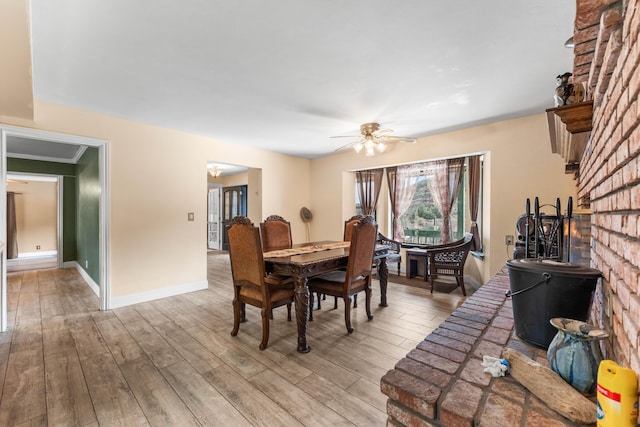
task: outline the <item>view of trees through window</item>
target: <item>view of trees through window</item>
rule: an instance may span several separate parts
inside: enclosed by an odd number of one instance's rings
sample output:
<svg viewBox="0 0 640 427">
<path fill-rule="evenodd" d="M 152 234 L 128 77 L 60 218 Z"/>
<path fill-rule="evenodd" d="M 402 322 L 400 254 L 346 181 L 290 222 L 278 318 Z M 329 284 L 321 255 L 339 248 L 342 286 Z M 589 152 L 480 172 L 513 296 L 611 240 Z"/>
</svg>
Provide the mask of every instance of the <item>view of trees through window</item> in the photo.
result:
<svg viewBox="0 0 640 427">
<path fill-rule="evenodd" d="M 440 243 L 440 231 L 442 224 L 442 215 L 440 211 L 436 206 L 427 184 L 427 178 L 421 175 L 418 180 L 412 203 L 400 218 L 404 231 L 404 243 L 435 244 Z M 451 227 L 452 237 L 456 239 L 460 238 L 464 229 L 462 223 L 464 215 L 462 214 L 458 219 L 458 211 L 464 212 L 463 206 L 464 184 L 464 179 L 461 183 L 457 201 L 454 204 L 451 214 Z"/>
<path fill-rule="evenodd" d="M 442 214 L 434 201 L 428 185 L 428 177 L 422 175 L 417 178 L 416 190 L 411 203 L 400 219 L 404 233 L 403 243 L 426 244 L 437 244 L 441 243 Z M 453 240 L 461 239 L 465 231 L 464 222 L 464 197 L 467 178 L 463 176 L 460 184 L 457 198 L 452 208 L 450 219 L 451 236 Z M 362 211 L 356 184 L 356 214 L 362 215 Z"/>
</svg>

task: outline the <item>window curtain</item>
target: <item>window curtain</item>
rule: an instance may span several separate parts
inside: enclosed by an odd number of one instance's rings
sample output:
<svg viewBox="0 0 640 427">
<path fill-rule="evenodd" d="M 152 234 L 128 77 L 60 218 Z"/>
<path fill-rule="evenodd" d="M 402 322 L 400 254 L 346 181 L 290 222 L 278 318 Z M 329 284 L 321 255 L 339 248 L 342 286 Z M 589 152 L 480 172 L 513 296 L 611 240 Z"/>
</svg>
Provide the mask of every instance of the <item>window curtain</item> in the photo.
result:
<svg viewBox="0 0 640 427">
<path fill-rule="evenodd" d="M 424 164 L 414 164 L 410 165 L 404 165 L 387 168 L 387 177 L 389 185 L 390 201 L 393 213 L 393 240 L 404 241 L 404 232 L 400 218 L 406 211 L 412 202 L 416 189 L 418 179 L 422 172 Z"/>
<path fill-rule="evenodd" d="M 13 259 L 18 257 L 17 227 L 16 221 L 15 200 L 15 193 L 11 192 L 7 192 L 6 197 L 7 195 L 7 224 L 7 259 Z"/>
<path fill-rule="evenodd" d="M 363 215 L 373 216 L 374 214 L 377 203 L 383 176 L 383 169 L 371 169 L 373 170 L 356 171 L 356 180 L 359 198 Z"/>
<path fill-rule="evenodd" d="M 476 155 L 468 157 L 469 196 L 471 227 L 470 231 L 473 235 L 472 250 L 478 251 L 482 251 L 482 241 L 480 237 L 477 221 L 480 197 L 481 162 L 481 156 Z"/>
<path fill-rule="evenodd" d="M 443 222 L 441 232 L 441 243 L 447 243 L 452 241 L 451 233 L 450 216 L 453 205 L 457 198 L 459 187 L 462 177 L 465 158 L 450 159 L 435 161 L 427 163 L 427 174 L 431 176 L 431 179 L 427 179 L 428 187 L 436 205 L 440 211 L 443 217 Z"/>
</svg>

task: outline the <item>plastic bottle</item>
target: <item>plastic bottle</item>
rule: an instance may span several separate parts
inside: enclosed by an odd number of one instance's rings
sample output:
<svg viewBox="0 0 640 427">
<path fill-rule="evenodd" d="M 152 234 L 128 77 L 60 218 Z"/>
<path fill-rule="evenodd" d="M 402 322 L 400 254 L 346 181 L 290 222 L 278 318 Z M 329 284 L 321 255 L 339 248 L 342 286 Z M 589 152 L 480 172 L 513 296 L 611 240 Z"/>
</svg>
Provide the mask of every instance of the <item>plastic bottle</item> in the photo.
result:
<svg viewBox="0 0 640 427">
<path fill-rule="evenodd" d="M 637 426 L 638 408 L 638 388 L 637 379 L 635 371 L 620 366 L 612 360 L 603 360 L 599 365 L 597 381 L 597 427 L 614 427 Z"/>
</svg>

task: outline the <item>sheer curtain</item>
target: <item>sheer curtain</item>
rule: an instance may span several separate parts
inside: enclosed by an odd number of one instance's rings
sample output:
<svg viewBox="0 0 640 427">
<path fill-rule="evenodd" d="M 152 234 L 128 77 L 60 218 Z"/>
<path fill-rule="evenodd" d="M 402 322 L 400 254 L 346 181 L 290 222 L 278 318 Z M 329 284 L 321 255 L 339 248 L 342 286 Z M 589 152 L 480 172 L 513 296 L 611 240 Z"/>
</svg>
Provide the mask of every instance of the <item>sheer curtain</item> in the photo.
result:
<svg viewBox="0 0 640 427">
<path fill-rule="evenodd" d="M 482 241 L 480 237 L 477 221 L 479 207 L 480 193 L 481 167 L 481 156 L 477 155 L 468 157 L 469 196 L 471 227 L 470 231 L 473 235 L 473 240 L 472 249 L 476 251 L 482 250 Z"/>
<path fill-rule="evenodd" d="M 412 164 L 410 165 L 403 165 L 395 167 L 387 168 L 387 175 L 389 186 L 391 207 L 393 212 L 393 240 L 404 241 L 404 231 L 400 218 L 409 207 L 413 199 L 416 189 L 418 179 L 422 173 L 424 164 Z"/>
<path fill-rule="evenodd" d="M 436 205 L 440 211 L 443 217 L 443 222 L 441 232 L 441 242 L 444 243 L 452 242 L 450 220 L 450 216 L 453 205 L 456 200 L 464 168 L 464 164 L 465 158 L 450 159 L 428 162 L 426 169 L 428 175 L 432 179 L 427 178 L 427 184 Z"/>
<path fill-rule="evenodd" d="M 363 215 L 373 215 L 376 207 L 383 176 L 383 169 L 371 169 L 373 170 L 356 171 L 356 180 L 359 198 Z"/>
</svg>

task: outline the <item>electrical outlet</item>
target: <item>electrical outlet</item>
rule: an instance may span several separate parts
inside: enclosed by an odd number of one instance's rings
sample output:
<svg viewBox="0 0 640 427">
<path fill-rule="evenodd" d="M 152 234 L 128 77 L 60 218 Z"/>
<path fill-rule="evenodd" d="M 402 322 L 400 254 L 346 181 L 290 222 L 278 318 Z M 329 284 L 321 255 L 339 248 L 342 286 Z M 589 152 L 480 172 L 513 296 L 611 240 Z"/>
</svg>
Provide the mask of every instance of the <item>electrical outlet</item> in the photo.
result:
<svg viewBox="0 0 640 427">
<path fill-rule="evenodd" d="M 505 243 L 508 247 L 509 246 L 514 244 L 514 236 L 512 235 L 506 235 L 505 238 Z"/>
<path fill-rule="evenodd" d="M 194 214 L 193 212 L 189 212 L 188 215 L 188 221 L 194 221 Z"/>
<path fill-rule="evenodd" d="M 40 245 L 36 245 L 36 250 L 40 250 L 41 248 L 41 246 Z"/>
</svg>

